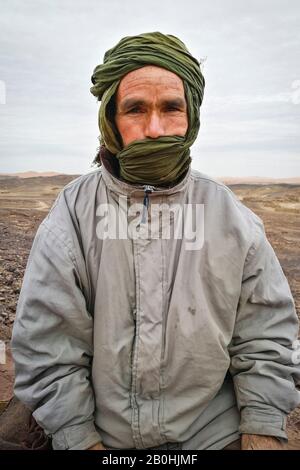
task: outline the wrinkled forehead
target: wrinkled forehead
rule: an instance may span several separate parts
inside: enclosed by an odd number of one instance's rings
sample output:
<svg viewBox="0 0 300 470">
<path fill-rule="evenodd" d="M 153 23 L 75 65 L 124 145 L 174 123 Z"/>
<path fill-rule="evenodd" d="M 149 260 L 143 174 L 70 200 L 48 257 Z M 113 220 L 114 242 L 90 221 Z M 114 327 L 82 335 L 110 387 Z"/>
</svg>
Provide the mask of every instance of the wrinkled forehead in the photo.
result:
<svg viewBox="0 0 300 470">
<path fill-rule="evenodd" d="M 117 94 L 120 98 L 127 94 L 147 88 L 149 89 L 153 88 L 153 90 L 158 88 L 163 91 L 171 91 L 184 95 L 184 87 L 182 79 L 174 73 L 164 68 L 152 65 L 148 65 L 130 72 L 121 79 L 118 88 Z"/>
</svg>

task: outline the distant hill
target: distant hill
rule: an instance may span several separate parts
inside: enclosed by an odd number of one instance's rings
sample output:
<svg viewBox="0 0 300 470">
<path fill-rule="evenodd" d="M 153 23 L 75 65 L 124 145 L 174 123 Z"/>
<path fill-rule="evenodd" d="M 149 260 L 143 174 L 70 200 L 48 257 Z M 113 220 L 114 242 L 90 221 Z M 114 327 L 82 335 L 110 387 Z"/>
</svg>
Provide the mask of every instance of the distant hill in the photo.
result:
<svg viewBox="0 0 300 470">
<path fill-rule="evenodd" d="M 219 177 L 213 177 L 217 180 L 222 182 L 227 185 L 250 184 L 291 184 L 300 185 L 300 177 L 281 178 L 261 177 L 254 176 L 246 177 L 241 177 L 221 176 Z M 17 177 L 22 179 L 25 178 L 50 177 L 60 177 L 64 176 L 69 177 L 73 176 L 76 177 L 81 175 L 75 174 L 74 175 L 62 173 L 50 171 L 45 172 L 29 171 L 24 172 L 10 173 L 0 173 L 0 179 L 6 178 Z"/>
<path fill-rule="evenodd" d="M 0 176 L 10 176 L 22 178 L 42 177 L 48 177 L 62 175 L 62 173 L 49 171 L 47 172 L 25 171 L 27 172 L 8 173 L 0 173 Z"/>
<path fill-rule="evenodd" d="M 254 176 L 252 177 L 227 177 L 217 177 L 214 178 L 222 182 L 227 185 L 244 184 L 268 184 L 266 185 L 273 184 L 291 184 L 300 185 L 300 177 L 282 178 L 259 177 Z"/>
</svg>

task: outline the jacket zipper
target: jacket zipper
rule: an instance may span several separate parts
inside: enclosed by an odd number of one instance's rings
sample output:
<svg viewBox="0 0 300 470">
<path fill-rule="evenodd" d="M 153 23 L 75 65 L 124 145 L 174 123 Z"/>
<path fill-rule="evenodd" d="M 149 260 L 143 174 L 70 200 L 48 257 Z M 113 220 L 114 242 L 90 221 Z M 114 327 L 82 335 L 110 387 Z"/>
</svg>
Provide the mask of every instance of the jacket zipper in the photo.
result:
<svg viewBox="0 0 300 470">
<path fill-rule="evenodd" d="M 143 213 L 141 223 L 145 223 L 146 221 L 146 217 L 148 212 L 149 202 L 149 193 L 152 193 L 154 189 L 154 187 L 149 185 L 145 185 L 143 186 L 144 190 L 143 209 Z"/>
</svg>

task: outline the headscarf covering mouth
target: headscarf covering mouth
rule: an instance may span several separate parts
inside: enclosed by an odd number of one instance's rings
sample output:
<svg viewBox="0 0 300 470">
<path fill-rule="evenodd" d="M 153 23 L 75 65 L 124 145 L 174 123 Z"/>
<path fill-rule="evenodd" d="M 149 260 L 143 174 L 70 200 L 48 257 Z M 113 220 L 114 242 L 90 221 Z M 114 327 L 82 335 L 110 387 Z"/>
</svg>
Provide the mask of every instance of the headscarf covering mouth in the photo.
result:
<svg viewBox="0 0 300 470">
<path fill-rule="evenodd" d="M 150 181 L 158 183 L 170 182 L 184 173 L 191 160 L 190 155 L 190 148 L 197 136 L 200 125 L 200 107 L 202 103 L 205 83 L 198 60 L 192 56 L 182 41 L 173 35 L 166 35 L 158 32 L 140 34 L 136 36 L 127 36 L 120 40 L 117 45 L 107 51 L 104 56 L 104 61 L 94 69 L 91 79 L 93 85 L 90 89 L 91 93 L 101 101 L 99 117 L 100 142 L 112 154 L 116 156 L 119 161 L 122 177 L 132 182 Z M 188 112 L 188 129 L 185 137 L 173 136 L 166 136 L 155 139 L 146 139 L 134 142 L 123 148 L 114 121 L 109 114 L 111 101 L 115 96 L 121 79 L 130 72 L 147 65 L 155 65 L 166 69 L 174 73 L 183 80 Z"/>
</svg>

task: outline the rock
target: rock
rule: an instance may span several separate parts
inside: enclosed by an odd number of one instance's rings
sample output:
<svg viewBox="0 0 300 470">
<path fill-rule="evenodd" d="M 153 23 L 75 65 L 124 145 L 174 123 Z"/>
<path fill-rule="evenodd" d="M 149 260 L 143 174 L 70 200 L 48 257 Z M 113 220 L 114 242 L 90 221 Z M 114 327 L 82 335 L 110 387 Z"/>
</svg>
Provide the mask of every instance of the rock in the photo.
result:
<svg viewBox="0 0 300 470">
<path fill-rule="evenodd" d="M 0 450 L 51 450 L 52 448 L 50 439 L 45 434 L 43 430 L 36 422 L 32 416 L 31 411 L 14 396 L 9 402 L 0 416 Z"/>
</svg>

